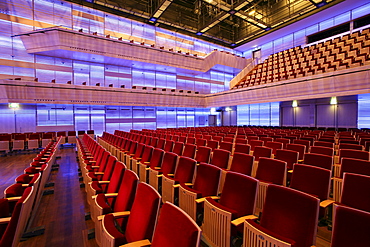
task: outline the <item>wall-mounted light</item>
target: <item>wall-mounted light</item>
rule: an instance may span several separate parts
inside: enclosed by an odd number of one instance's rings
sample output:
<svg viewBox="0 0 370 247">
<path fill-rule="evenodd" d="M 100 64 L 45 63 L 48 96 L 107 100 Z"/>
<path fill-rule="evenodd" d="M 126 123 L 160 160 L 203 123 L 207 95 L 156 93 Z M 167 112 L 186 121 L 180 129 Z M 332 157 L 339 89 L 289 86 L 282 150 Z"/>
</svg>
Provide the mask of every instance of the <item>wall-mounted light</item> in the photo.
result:
<svg viewBox="0 0 370 247">
<path fill-rule="evenodd" d="M 216 108 L 214 107 L 213 106 L 210 110 L 211 115 L 212 114 L 215 114 L 216 112 Z"/>
<path fill-rule="evenodd" d="M 337 105 L 337 98 L 335 97 L 331 97 L 330 104 L 333 105 Z"/>
<path fill-rule="evenodd" d="M 292 105 L 292 107 L 295 107 L 293 108 L 298 107 L 298 103 L 297 100 L 293 100 Z"/>
<path fill-rule="evenodd" d="M 225 107 L 225 111 L 228 112 L 232 111 L 232 108 L 230 107 Z"/>
<path fill-rule="evenodd" d="M 9 108 L 14 110 L 18 110 L 20 107 L 19 103 L 9 103 L 8 106 Z"/>
</svg>

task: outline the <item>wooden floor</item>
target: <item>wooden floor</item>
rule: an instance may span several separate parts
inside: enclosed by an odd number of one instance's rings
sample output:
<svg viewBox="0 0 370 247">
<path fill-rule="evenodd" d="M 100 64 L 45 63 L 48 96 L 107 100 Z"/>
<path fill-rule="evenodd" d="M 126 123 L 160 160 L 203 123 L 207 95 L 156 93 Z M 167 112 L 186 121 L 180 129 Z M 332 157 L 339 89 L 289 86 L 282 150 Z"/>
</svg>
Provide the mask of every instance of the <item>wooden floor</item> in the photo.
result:
<svg viewBox="0 0 370 247">
<path fill-rule="evenodd" d="M 45 234 L 31 238 L 21 243 L 19 247 L 38 247 L 42 246 L 65 247 L 69 246 L 84 247 L 95 247 L 97 245 L 94 239 L 88 240 L 87 235 L 88 230 L 94 227 L 92 220 L 85 221 L 85 213 L 89 211 L 86 200 L 86 194 L 84 190 L 79 187 L 80 183 L 78 179 L 78 175 L 75 148 L 62 148 L 58 154 L 62 158 L 55 161 L 60 165 L 59 170 L 51 173 L 49 181 L 55 183 L 54 187 L 46 188 L 47 189 L 54 189 L 54 194 L 46 195 L 42 197 L 40 205 L 37 211 L 37 215 L 30 226 L 32 227 L 45 226 Z M 14 183 L 14 178 L 20 175 L 36 155 L 34 152 L 33 154 L 26 154 L 4 157 L 0 157 L 0 185 L 1 193 L 7 187 Z M 317 247 L 329 247 L 330 232 L 325 229 L 320 227 L 316 244 Z M 205 242 L 200 245 L 206 247 Z"/>
<path fill-rule="evenodd" d="M 62 157 L 56 161 L 60 166 L 58 171 L 53 171 L 50 175 L 49 182 L 54 182 L 56 186 L 45 189 L 54 189 L 54 194 L 46 195 L 42 197 L 36 216 L 31 225 L 31 227 L 45 226 L 45 234 L 31 238 L 21 243 L 19 246 L 24 247 L 38 247 L 42 246 L 65 247 L 70 246 L 83 247 L 93 247 L 97 245 L 94 239 L 88 241 L 87 234 L 87 230 L 94 227 L 91 220 L 85 221 L 85 212 L 89 211 L 86 202 L 86 194 L 84 190 L 79 187 L 78 172 L 78 167 L 74 148 L 65 148 L 60 150 L 59 155 Z M 28 167 L 30 162 L 37 154 L 29 154 L 17 155 L 0 158 L 0 164 L 1 168 L 0 173 L 0 187 L 2 190 L 14 182 L 14 178 L 23 173 L 24 168 Z"/>
</svg>

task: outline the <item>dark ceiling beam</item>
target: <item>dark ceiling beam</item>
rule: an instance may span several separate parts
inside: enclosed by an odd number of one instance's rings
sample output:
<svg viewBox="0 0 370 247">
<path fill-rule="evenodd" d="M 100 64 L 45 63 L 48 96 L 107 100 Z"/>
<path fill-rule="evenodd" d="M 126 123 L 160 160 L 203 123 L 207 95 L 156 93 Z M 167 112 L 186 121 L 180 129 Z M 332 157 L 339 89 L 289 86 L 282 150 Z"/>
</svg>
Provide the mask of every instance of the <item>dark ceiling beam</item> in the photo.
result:
<svg viewBox="0 0 370 247">
<path fill-rule="evenodd" d="M 153 13 L 149 19 L 150 22 L 156 22 L 167 8 L 168 8 L 173 1 L 174 0 L 163 0 L 156 10 Z"/>
</svg>

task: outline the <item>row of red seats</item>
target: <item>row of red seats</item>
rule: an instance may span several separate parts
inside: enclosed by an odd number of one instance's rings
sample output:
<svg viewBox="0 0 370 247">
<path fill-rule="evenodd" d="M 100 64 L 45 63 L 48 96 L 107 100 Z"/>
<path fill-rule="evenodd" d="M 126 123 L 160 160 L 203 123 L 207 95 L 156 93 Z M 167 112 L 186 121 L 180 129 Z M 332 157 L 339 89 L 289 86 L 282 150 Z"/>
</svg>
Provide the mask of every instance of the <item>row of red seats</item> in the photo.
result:
<svg viewBox="0 0 370 247">
<path fill-rule="evenodd" d="M 55 161 L 60 139 L 56 142 L 51 142 L 34 158 L 29 167 L 24 170 L 24 174 L 18 176 L 15 180 L 15 184 L 11 185 L 4 190 L 4 198 L 0 200 L 0 215 L 1 219 L 0 238 L 0 246 L 17 246 L 20 241 L 23 234 L 32 223 L 33 216 L 36 212 L 42 196 L 43 194 L 43 189 L 49 177 L 52 166 Z"/>
<path fill-rule="evenodd" d="M 254 68 L 238 83 L 232 89 L 258 85 L 264 83 L 268 83 L 321 73 L 370 64 L 369 50 L 370 48 L 370 33 L 368 28 L 361 32 L 357 32 L 338 38 L 303 48 L 299 47 L 292 48 L 272 55 L 261 64 L 259 64 Z"/>
<path fill-rule="evenodd" d="M 151 242 L 152 246 L 172 246 L 177 240 L 181 246 L 197 246 L 200 241 L 200 229 L 183 211 L 172 204 L 166 202 L 159 211 L 161 201 L 161 197 L 156 190 L 146 183 L 138 183 L 138 176 L 130 170 L 126 169 L 125 163 L 120 162 L 93 139 L 85 135 L 82 141 L 78 141 L 80 167 L 86 185 L 87 195 L 92 214 L 92 218 L 95 223 L 95 234 L 97 243 L 101 246 L 117 246 L 123 244 L 137 244 L 137 241 L 147 244 Z"/>
<path fill-rule="evenodd" d="M 324 200 L 328 198 L 330 184 L 331 170 L 327 170 L 304 165 L 295 165 L 293 173 L 295 177 L 292 182 L 292 188 L 307 187 L 307 185 L 300 185 L 301 181 L 305 179 L 306 183 L 310 181 L 317 180 L 318 175 L 316 175 L 321 173 L 321 178 L 316 187 L 311 188 L 311 191 L 303 190 L 304 191 L 315 195 L 319 195 L 320 199 Z M 163 199 L 174 202 L 176 200 L 174 195 L 176 194 L 173 188 L 173 182 L 170 182 L 170 186 L 166 186 L 167 181 L 175 181 L 180 184 L 180 192 L 178 192 L 179 196 L 178 198 L 180 207 L 182 207 L 190 215 L 196 220 L 197 213 L 192 210 L 197 207 L 192 206 L 192 200 L 194 203 L 194 197 L 193 200 L 184 199 L 184 195 L 189 192 L 187 191 L 194 192 L 194 187 L 190 189 L 189 187 L 185 184 L 193 179 L 189 179 L 182 181 L 177 181 L 176 177 L 177 173 L 181 171 L 176 170 L 175 176 L 175 180 L 172 179 L 165 175 L 162 182 L 162 189 L 170 188 L 170 192 L 168 198 L 165 192 L 162 191 Z M 217 177 L 221 174 L 217 168 L 204 164 L 202 164 L 197 167 L 197 177 L 196 175 L 194 184 L 195 188 L 201 189 L 198 184 L 205 184 L 200 182 L 202 177 L 200 174 L 210 174 L 215 174 L 213 181 L 218 181 Z M 268 166 L 269 163 L 271 163 L 271 159 L 265 158 L 261 158 L 258 167 L 261 171 L 263 169 L 260 167 Z M 275 161 L 275 164 L 268 169 L 271 171 L 275 167 L 274 175 L 280 171 L 277 170 L 278 162 Z M 216 195 L 215 194 L 215 184 L 219 184 L 216 182 L 210 182 L 209 180 L 207 184 L 211 184 L 213 188 L 213 193 L 207 195 Z M 317 172 L 311 176 L 307 176 L 308 172 L 310 169 Z M 280 174 L 285 175 L 286 168 L 282 168 Z M 259 177 L 265 175 L 260 171 L 256 177 Z M 206 195 L 208 194 L 203 192 L 204 193 L 198 192 L 194 194 L 202 194 Z M 184 177 L 188 177 L 190 176 L 179 175 L 178 178 Z M 153 164 L 151 164 L 150 170 L 153 168 Z M 262 179 L 260 181 L 260 185 L 263 184 Z M 192 167 L 189 163 L 187 167 Z M 178 165 L 178 169 L 183 166 Z M 278 182 L 272 181 L 272 183 L 280 183 Z M 263 203 L 261 203 L 261 208 L 262 210 Z M 268 186 L 265 186 L 265 191 Z M 194 160 L 193 165 L 194 167 L 195 162 Z M 267 185 L 271 183 L 271 182 L 265 184 Z M 285 167 L 282 164 L 281 167 Z M 203 180 L 204 178 L 207 176 L 203 176 Z M 282 178 L 281 181 L 285 181 Z M 280 182 L 281 185 L 283 182 Z M 181 162 L 185 164 L 185 162 Z M 142 175 L 140 172 L 140 176 Z M 198 175 L 199 170 L 199 177 Z M 257 203 L 258 205 L 258 198 Z"/>
</svg>

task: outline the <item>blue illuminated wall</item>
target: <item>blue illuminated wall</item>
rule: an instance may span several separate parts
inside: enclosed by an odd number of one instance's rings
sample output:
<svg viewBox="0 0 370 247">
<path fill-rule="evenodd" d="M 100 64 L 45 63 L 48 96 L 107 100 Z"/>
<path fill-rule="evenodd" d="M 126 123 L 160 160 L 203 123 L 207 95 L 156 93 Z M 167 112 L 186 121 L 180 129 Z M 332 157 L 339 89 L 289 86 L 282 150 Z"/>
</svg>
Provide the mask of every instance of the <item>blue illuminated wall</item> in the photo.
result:
<svg viewBox="0 0 370 247">
<path fill-rule="evenodd" d="M 279 114 L 280 108 L 279 102 L 273 102 L 269 103 L 251 104 L 245 105 L 241 105 L 237 106 L 237 125 L 247 125 L 268 126 L 279 126 L 280 124 L 279 120 L 280 120 Z"/>
<path fill-rule="evenodd" d="M 215 49 L 227 51 L 241 56 L 240 52 L 191 37 L 154 26 L 127 19 L 83 6 L 64 1 L 42 0 L 0 0 L 0 79 L 12 76 L 18 76 L 36 78 L 40 81 L 47 82 L 54 80 L 58 83 L 65 83 L 70 80 L 74 84 L 79 85 L 85 82 L 89 85 L 100 83 L 102 87 L 112 84 L 115 88 L 123 85 L 127 88 L 134 86 L 142 86 L 166 88 L 173 88 L 196 91 L 203 93 L 214 93 L 229 89 L 229 81 L 240 71 L 229 67 L 217 65 L 207 72 L 196 75 L 188 73 L 177 73 L 176 68 L 152 64 L 136 62 L 119 66 L 96 62 L 96 63 L 84 61 L 85 57 L 76 55 L 73 59 L 58 58 L 58 53 L 55 57 L 40 55 L 28 54 L 24 47 L 20 37 L 12 37 L 18 34 L 55 26 L 61 26 L 75 30 L 82 29 L 84 33 L 91 33 L 95 32 L 99 35 L 109 35 L 136 42 L 161 46 L 167 49 L 171 48 L 192 54 L 196 54 L 201 57 L 207 55 Z"/>
</svg>

